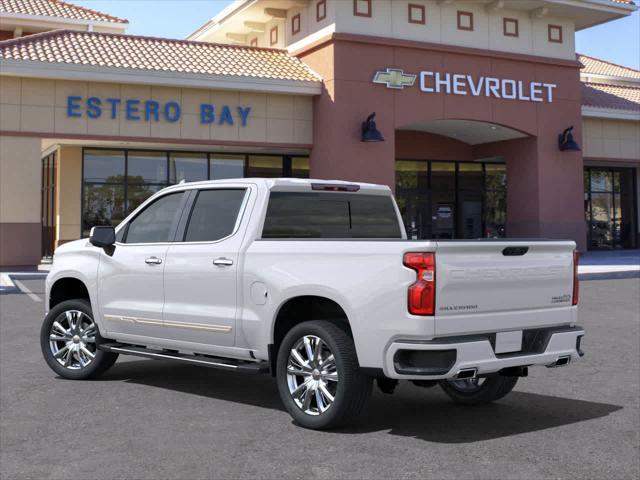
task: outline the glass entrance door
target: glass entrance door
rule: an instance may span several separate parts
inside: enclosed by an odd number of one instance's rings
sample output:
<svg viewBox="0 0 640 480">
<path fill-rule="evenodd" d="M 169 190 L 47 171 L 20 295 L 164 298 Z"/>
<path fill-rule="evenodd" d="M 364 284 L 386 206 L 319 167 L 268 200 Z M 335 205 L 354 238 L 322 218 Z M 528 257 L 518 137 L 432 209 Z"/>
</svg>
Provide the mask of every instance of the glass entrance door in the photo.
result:
<svg viewBox="0 0 640 480">
<path fill-rule="evenodd" d="M 396 200 L 404 220 L 408 237 L 414 239 L 441 239 L 495 237 L 505 237 L 506 209 L 506 170 L 504 164 L 494 163 L 405 160 L 396 160 Z"/>
<path fill-rule="evenodd" d="M 52 258 L 55 245 L 55 189 L 56 167 L 56 154 L 53 153 L 42 159 L 41 186 L 41 252 L 43 260 Z"/>
<path fill-rule="evenodd" d="M 589 247 L 593 249 L 614 249 L 637 248 L 636 227 L 637 215 L 635 193 L 635 180 L 634 169 L 628 168 L 613 168 L 587 167 L 584 172 L 585 196 L 585 216 L 587 224 Z"/>
</svg>

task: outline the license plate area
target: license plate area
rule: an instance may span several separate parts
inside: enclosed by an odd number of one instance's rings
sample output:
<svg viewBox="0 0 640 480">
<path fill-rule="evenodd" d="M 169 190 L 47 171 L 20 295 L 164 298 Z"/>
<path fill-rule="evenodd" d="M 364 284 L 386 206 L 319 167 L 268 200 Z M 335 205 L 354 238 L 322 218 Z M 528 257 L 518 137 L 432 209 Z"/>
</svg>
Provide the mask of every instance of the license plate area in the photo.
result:
<svg viewBox="0 0 640 480">
<path fill-rule="evenodd" d="M 496 333 L 495 346 L 495 353 L 498 354 L 506 353 L 519 352 L 522 350 L 523 333 L 522 329 L 518 331 L 500 332 Z"/>
</svg>

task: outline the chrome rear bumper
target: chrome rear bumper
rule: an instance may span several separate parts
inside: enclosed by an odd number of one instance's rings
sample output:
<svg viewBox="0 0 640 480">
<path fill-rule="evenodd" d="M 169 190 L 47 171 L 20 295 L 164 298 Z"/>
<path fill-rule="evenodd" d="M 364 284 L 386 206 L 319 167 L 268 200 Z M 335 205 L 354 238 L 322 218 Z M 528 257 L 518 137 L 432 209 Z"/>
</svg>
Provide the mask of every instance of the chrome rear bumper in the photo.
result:
<svg viewBox="0 0 640 480">
<path fill-rule="evenodd" d="M 535 335 L 541 335 L 529 344 L 525 344 L 520 352 L 504 354 L 495 354 L 490 335 L 483 335 L 459 337 L 446 337 L 427 341 L 399 340 L 391 343 L 385 352 L 384 373 L 387 377 L 397 379 L 410 379 L 433 380 L 454 378 L 462 371 L 474 370 L 478 376 L 498 372 L 505 368 L 525 366 L 542 366 L 553 367 L 565 365 L 580 358 L 583 354 L 580 348 L 580 341 L 585 332 L 581 327 L 558 327 L 560 328 L 537 329 Z"/>
</svg>

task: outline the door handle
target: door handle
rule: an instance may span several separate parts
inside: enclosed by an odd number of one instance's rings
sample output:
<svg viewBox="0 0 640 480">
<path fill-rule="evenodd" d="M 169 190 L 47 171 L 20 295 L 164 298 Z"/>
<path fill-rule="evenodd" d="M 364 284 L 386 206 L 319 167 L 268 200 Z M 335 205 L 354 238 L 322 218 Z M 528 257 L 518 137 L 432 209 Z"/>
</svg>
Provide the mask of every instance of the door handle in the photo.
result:
<svg viewBox="0 0 640 480">
<path fill-rule="evenodd" d="M 163 259 L 153 256 L 152 257 L 146 258 L 145 261 L 146 264 L 161 264 Z"/>
<path fill-rule="evenodd" d="M 233 260 L 223 257 L 213 260 L 213 264 L 217 266 L 229 266 L 233 265 Z"/>
</svg>

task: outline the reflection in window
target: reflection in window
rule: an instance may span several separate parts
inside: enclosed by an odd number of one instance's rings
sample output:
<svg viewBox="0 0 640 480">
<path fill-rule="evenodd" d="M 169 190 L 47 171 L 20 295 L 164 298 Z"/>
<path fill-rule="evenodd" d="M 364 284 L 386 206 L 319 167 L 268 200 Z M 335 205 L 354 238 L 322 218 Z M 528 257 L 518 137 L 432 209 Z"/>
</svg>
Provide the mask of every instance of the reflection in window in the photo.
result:
<svg viewBox="0 0 640 480">
<path fill-rule="evenodd" d="M 468 239 L 479 238 L 483 237 L 483 231 L 482 227 L 483 217 L 482 209 L 484 185 L 483 170 L 482 164 L 476 163 L 465 162 L 458 164 L 458 183 L 457 210 L 458 214 L 456 218 L 458 237 Z"/>
<path fill-rule="evenodd" d="M 149 185 L 140 184 L 136 185 L 128 185 L 127 190 L 127 214 L 133 211 L 152 195 L 166 186 L 162 185 Z"/>
<path fill-rule="evenodd" d="M 485 210 L 484 214 L 485 220 L 485 236 L 491 238 L 506 237 L 506 219 L 507 215 L 506 204 L 506 195 L 507 181 L 506 166 L 503 164 L 485 164 Z"/>
<path fill-rule="evenodd" d="M 87 148 L 83 150 L 83 184 L 81 228 L 83 236 L 87 236 L 91 227 L 95 225 L 117 225 L 123 218 L 156 192 L 169 185 L 183 181 L 197 181 L 211 179 L 243 178 L 247 176 L 260 177 L 281 177 L 289 174 L 294 177 L 309 178 L 309 159 L 305 157 L 294 157 L 270 155 L 223 154 L 200 152 L 178 152 Z"/>
<path fill-rule="evenodd" d="M 85 150 L 83 164 L 83 177 L 85 182 L 105 182 L 110 183 L 117 182 L 121 182 L 125 174 L 125 155 L 124 151 L 112 150 Z"/>
<path fill-rule="evenodd" d="M 171 153 L 169 159 L 169 183 L 173 184 L 183 182 L 181 181 L 190 182 L 206 180 L 208 176 L 207 169 L 207 153 L 186 153 L 178 152 L 176 153 Z"/>
<path fill-rule="evenodd" d="M 308 157 L 292 157 L 291 162 L 291 176 L 294 178 L 310 178 L 310 165 Z"/>
<path fill-rule="evenodd" d="M 244 178 L 244 171 L 245 155 L 239 155 L 210 154 L 210 171 L 211 179 L 217 180 L 221 179 Z"/>
<path fill-rule="evenodd" d="M 184 193 L 180 192 L 163 196 L 156 200 L 146 207 L 131 221 L 127 223 L 124 238 L 124 243 L 158 243 L 171 241 L 172 227 Z"/>
<path fill-rule="evenodd" d="M 429 163 L 425 161 L 396 161 L 396 200 L 404 221 L 408 238 L 412 239 L 425 238 L 431 238 L 431 220 L 429 210 Z"/>
<path fill-rule="evenodd" d="M 442 239 L 457 238 L 504 237 L 505 233 L 506 215 L 506 169 L 504 164 L 487 164 L 471 162 L 446 162 L 397 160 L 396 165 L 396 198 L 409 238 L 420 239 L 438 238 Z"/>
<path fill-rule="evenodd" d="M 233 232 L 246 191 L 242 189 L 213 189 L 211 190 L 203 190 L 199 192 L 190 216 L 184 239 L 186 242 L 215 241 L 228 236 Z"/>
<path fill-rule="evenodd" d="M 282 157 L 275 156 L 253 155 L 249 155 L 248 162 L 247 177 L 253 177 L 276 178 L 283 176 L 283 168 Z"/>
<path fill-rule="evenodd" d="M 127 179 L 128 183 L 158 183 L 167 184 L 167 154 L 163 152 L 129 151 L 127 158 Z"/>
<path fill-rule="evenodd" d="M 124 185 L 104 184 L 84 184 L 82 211 L 83 211 L 82 222 L 83 228 L 82 237 L 88 237 L 91 226 L 116 226 L 124 219 L 125 213 Z"/>
</svg>

